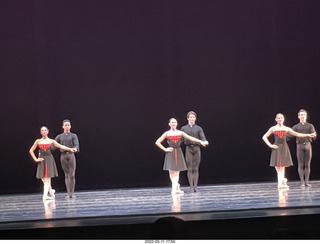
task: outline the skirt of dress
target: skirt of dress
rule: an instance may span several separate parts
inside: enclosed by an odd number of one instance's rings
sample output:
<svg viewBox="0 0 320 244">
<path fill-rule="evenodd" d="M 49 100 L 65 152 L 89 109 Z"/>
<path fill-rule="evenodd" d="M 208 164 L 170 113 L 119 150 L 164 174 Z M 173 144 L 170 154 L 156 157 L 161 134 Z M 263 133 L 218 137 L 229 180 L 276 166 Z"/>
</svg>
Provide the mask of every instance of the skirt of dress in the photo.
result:
<svg viewBox="0 0 320 244">
<path fill-rule="evenodd" d="M 44 161 L 38 163 L 37 169 L 36 176 L 37 179 L 41 179 L 45 177 L 51 178 L 52 177 L 56 177 L 58 176 L 58 172 L 54 158 L 52 155 L 47 155 L 49 156 L 43 156 L 44 160 Z"/>
<path fill-rule="evenodd" d="M 270 161 L 270 166 L 275 167 L 275 166 L 286 167 L 291 166 L 293 165 L 290 151 L 288 146 L 287 143 L 283 143 L 285 144 L 280 144 L 278 145 L 278 149 L 272 149 Z"/>
<path fill-rule="evenodd" d="M 172 152 L 166 152 L 164 163 L 163 170 L 170 170 L 179 171 L 183 171 L 187 170 L 187 168 L 182 150 L 180 149 L 182 148 L 174 148 Z"/>
</svg>

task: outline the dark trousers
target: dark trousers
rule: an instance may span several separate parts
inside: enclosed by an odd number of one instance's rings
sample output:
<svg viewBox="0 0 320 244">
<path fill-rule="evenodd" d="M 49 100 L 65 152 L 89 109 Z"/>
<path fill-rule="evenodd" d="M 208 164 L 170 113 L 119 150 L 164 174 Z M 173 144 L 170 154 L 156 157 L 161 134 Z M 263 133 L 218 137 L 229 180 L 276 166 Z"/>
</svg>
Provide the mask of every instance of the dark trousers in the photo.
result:
<svg viewBox="0 0 320 244">
<path fill-rule="evenodd" d="M 185 158 L 188 171 L 187 176 L 188 174 L 188 180 L 191 188 L 196 188 L 198 184 L 199 173 L 199 169 L 201 158 L 201 152 L 200 147 L 196 145 L 197 146 L 186 146 L 186 151 Z"/>
<path fill-rule="evenodd" d="M 310 141 L 309 143 L 301 144 L 297 144 L 297 151 L 298 169 L 298 173 L 301 181 L 306 183 L 307 184 L 308 183 L 311 170 L 310 167 L 312 155 L 312 147 Z"/>
<path fill-rule="evenodd" d="M 65 153 L 61 153 L 61 157 L 60 157 L 62 169 L 63 169 L 65 176 L 65 183 L 68 194 L 71 195 L 74 193 L 75 187 L 75 179 L 76 163 L 76 159 L 74 153 L 63 152 Z"/>
</svg>

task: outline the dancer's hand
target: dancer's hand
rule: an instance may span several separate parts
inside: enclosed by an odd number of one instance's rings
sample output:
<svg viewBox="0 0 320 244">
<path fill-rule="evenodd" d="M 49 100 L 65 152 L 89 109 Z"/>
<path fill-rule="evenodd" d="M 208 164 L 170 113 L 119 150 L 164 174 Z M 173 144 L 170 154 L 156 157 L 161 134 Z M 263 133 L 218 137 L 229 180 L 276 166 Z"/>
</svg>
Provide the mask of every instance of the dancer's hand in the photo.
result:
<svg viewBox="0 0 320 244">
<path fill-rule="evenodd" d="M 40 158 L 40 157 L 36 159 L 36 162 L 40 162 L 44 161 L 44 158 Z"/>
<path fill-rule="evenodd" d="M 270 148 L 274 149 L 278 149 L 278 146 L 276 145 L 271 145 Z"/>
<path fill-rule="evenodd" d="M 316 136 L 316 132 L 315 132 L 311 134 L 310 135 L 311 138 L 315 138 Z"/>
<path fill-rule="evenodd" d="M 203 147 L 204 145 L 204 147 L 208 145 L 210 143 L 207 141 L 202 141 L 200 142 Z"/>
<path fill-rule="evenodd" d="M 167 147 L 165 151 L 168 152 L 172 152 L 173 150 L 173 148 L 172 147 L 168 147 L 168 149 Z"/>
</svg>

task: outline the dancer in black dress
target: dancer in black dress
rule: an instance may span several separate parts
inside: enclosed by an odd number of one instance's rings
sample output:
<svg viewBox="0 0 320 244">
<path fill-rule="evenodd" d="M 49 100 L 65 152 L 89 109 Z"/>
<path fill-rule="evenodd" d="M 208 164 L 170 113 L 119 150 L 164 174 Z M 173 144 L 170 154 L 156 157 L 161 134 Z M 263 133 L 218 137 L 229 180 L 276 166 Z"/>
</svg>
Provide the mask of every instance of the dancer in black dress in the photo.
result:
<svg viewBox="0 0 320 244">
<path fill-rule="evenodd" d="M 177 125 L 177 120 L 172 117 L 169 121 L 170 130 L 165 132 L 162 136 L 157 139 L 156 144 L 161 149 L 166 152 L 163 170 L 168 170 L 169 174 L 172 184 L 172 194 L 181 194 L 184 192 L 180 189 L 179 180 L 179 172 L 182 171 L 187 170 L 184 157 L 180 146 L 182 142 L 182 137 L 187 139 L 191 141 L 199 143 L 204 146 L 208 145 L 208 141 L 202 141 L 194 137 L 187 135 L 186 133 L 176 129 Z M 167 139 L 168 144 L 167 148 L 162 145 L 162 141 Z"/>
<path fill-rule="evenodd" d="M 36 140 L 30 149 L 29 152 L 32 157 L 34 161 L 38 163 L 37 168 L 36 178 L 41 179 L 44 185 L 43 200 L 52 200 L 56 197 L 54 196 L 55 190 L 51 186 L 51 177 L 57 177 L 58 173 L 55 161 L 53 156 L 51 153 L 51 145 L 53 145 L 64 150 L 67 150 L 71 152 L 75 152 L 75 149 L 64 146 L 58 143 L 54 140 L 49 138 L 48 135 L 49 131 L 47 127 L 43 126 L 40 131 L 43 138 Z M 39 155 L 40 156 L 36 157 L 34 152 L 38 146 L 39 148 Z"/>
<path fill-rule="evenodd" d="M 76 158 L 74 153 L 72 152 L 66 151 L 61 149 L 60 152 L 61 152 L 60 159 L 62 168 L 64 172 L 65 178 L 65 183 L 68 195 L 64 198 L 68 199 L 71 199 L 75 198 L 74 192 L 75 190 L 75 184 Z M 77 150 L 74 152 L 79 152 L 79 141 L 78 137 L 75 133 L 71 133 L 71 124 L 70 120 L 67 119 L 63 121 L 62 126 L 64 132 L 58 135 L 55 139 L 57 142 L 65 146 L 72 147 L 70 148 L 74 148 Z"/>
<path fill-rule="evenodd" d="M 285 167 L 293 166 L 291 156 L 289 148 L 287 142 L 286 135 L 289 133 L 294 136 L 299 137 L 315 137 L 315 134 L 304 134 L 293 131 L 291 128 L 284 126 L 284 117 L 282 113 L 278 113 L 275 119 L 278 125 L 273 126 L 266 132 L 262 138 L 267 145 L 272 149 L 270 161 L 270 166 L 275 167 L 277 172 L 278 184 L 278 188 L 290 188 L 287 184 L 287 180 L 285 177 Z M 274 144 L 271 144 L 268 138 L 273 133 L 275 140 Z"/>
</svg>

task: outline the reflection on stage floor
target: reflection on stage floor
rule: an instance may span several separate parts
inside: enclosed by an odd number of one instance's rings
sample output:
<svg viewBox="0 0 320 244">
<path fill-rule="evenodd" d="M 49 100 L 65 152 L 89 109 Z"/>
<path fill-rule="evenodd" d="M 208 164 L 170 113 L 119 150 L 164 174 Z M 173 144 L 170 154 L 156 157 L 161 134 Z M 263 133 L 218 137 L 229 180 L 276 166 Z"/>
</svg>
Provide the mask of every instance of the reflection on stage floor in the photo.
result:
<svg viewBox="0 0 320 244">
<path fill-rule="evenodd" d="M 223 220 L 230 219 L 259 218 L 277 216 L 311 215 L 320 213 L 320 181 L 313 181 L 311 187 L 301 187 L 299 182 L 290 182 L 290 189 L 277 189 L 276 182 L 258 183 L 223 184 L 199 186 L 197 193 L 190 193 L 188 186 L 182 187 L 184 194 L 178 195 L 171 195 L 169 187 L 114 189 L 76 192 L 76 199 L 65 200 L 66 193 L 56 193 L 56 200 L 42 201 L 42 194 L 16 194 L 0 196 L 0 230 L 25 229 L 59 227 L 97 226 L 101 225 L 138 224 L 153 223 L 156 219 L 166 216 L 175 216 L 187 221 Z"/>
</svg>

